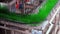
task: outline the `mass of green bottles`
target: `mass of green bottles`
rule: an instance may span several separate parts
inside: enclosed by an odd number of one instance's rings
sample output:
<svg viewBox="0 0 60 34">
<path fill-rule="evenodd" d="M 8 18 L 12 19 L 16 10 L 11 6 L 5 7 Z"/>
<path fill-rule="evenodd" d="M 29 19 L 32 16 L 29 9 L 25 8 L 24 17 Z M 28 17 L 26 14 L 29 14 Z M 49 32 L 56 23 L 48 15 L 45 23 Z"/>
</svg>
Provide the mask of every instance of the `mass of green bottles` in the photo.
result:
<svg viewBox="0 0 60 34">
<path fill-rule="evenodd" d="M 9 12 L 9 9 L 5 6 L 1 7 L 1 4 L 0 7 L 0 18 L 3 18 L 9 20 L 16 21 L 20 23 L 32 24 L 37 23 L 42 23 L 42 21 L 44 21 L 50 13 L 54 6 L 57 4 L 58 0 L 46 0 L 46 1 L 42 3 L 38 10 L 38 13 L 36 14 L 33 13 L 29 15 L 25 14 L 18 14 Z"/>
</svg>

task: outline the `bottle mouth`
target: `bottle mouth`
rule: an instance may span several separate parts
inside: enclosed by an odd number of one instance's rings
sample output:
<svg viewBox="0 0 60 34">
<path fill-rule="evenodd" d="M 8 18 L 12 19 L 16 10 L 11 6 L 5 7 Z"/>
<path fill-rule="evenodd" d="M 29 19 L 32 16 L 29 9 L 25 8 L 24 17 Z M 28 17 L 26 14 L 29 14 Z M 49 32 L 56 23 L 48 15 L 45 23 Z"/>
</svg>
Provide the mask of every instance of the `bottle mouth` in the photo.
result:
<svg viewBox="0 0 60 34">
<path fill-rule="evenodd" d="M 4 3 L 0 2 L 1 7 L 8 6 L 6 3 Z"/>
</svg>

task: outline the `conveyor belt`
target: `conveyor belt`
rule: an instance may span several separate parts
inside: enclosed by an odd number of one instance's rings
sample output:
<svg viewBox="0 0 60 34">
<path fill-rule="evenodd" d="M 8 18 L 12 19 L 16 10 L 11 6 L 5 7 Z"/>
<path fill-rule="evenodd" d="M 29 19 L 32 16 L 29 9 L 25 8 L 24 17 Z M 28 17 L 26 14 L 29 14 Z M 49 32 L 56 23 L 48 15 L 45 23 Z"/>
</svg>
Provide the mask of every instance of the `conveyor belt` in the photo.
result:
<svg viewBox="0 0 60 34">
<path fill-rule="evenodd" d="M 47 16 L 48 16 L 52 9 L 56 4 L 58 1 L 59 0 L 46 0 L 46 1 L 42 3 L 42 4 L 38 10 L 38 13 L 37 14 L 25 15 L 18 14 L 20 15 L 18 15 L 14 13 L 9 13 L 9 10 L 6 9 L 6 7 L 1 7 L 0 5 L 0 18 L 4 18 L 9 20 L 16 21 L 29 24 L 38 23 L 40 23 L 45 20 Z"/>
</svg>

